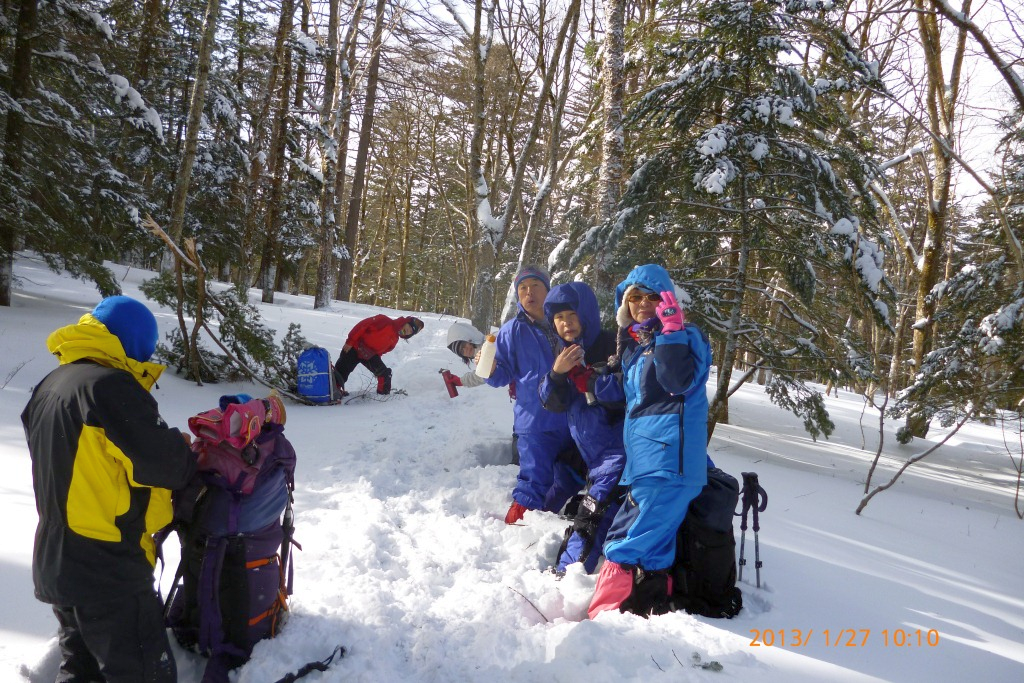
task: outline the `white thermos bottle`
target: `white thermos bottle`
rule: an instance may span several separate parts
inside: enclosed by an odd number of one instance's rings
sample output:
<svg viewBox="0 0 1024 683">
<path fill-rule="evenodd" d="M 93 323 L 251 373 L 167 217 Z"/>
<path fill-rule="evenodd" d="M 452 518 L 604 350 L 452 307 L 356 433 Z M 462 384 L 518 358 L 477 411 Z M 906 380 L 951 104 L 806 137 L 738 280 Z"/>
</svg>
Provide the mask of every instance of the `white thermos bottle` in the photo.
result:
<svg viewBox="0 0 1024 683">
<path fill-rule="evenodd" d="M 489 377 L 493 371 L 496 348 L 496 337 L 492 334 L 488 334 L 481 348 L 480 357 L 475 370 L 476 374 L 481 378 L 485 379 Z"/>
</svg>

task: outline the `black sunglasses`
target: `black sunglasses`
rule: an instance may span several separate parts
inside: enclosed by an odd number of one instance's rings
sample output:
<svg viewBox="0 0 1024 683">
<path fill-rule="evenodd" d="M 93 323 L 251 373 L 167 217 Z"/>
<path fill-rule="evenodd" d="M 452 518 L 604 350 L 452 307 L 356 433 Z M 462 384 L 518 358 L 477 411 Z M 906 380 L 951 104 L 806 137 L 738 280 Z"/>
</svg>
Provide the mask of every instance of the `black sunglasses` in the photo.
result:
<svg viewBox="0 0 1024 683">
<path fill-rule="evenodd" d="M 660 303 L 662 300 L 660 295 L 655 293 L 634 293 L 627 297 L 627 302 L 637 304 L 645 300 L 650 303 Z"/>
</svg>

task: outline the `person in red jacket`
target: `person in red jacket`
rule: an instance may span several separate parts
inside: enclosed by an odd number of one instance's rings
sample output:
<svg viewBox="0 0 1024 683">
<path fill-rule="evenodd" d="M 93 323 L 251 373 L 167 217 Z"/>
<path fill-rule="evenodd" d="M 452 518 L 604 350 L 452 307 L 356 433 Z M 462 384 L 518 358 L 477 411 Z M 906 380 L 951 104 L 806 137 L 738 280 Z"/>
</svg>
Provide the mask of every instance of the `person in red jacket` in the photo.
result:
<svg viewBox="0 0 1024 683">
<path fill-rule="evenodd" d="M 377 394 L 390 394 L 392 371 L 381 361 L 381 356 L 394 349 L 399 339 L 409 339 L 423 329 L 423 321 L 414 317 L 401 317 L 393 319 L 383 315 L 377 315 L 361 321 L 351 330 L 334 367 L 336 381 L 343 396 L 348 394 L 344 388 L 349 376 L 356 366 L 361 363 L 377 377 Z"/>
</svg>

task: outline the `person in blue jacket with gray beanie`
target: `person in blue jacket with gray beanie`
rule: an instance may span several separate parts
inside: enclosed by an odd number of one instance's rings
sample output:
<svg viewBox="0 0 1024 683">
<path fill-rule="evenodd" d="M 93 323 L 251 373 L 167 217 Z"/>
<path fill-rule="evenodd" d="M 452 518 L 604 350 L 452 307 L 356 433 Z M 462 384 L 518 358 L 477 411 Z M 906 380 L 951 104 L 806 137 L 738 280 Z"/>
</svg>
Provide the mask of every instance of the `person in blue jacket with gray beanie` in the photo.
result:
<svg viewBox="0 0 1024 683">
<path fill-rule="evenodd" d="M 707 427 L 708 405 L 705 389 L 712 361 L 710 344 L 706 335 L 692 324 L 686 324 L 669 273 L 660 265 L 650 264 L 635 268 L 616 288 L 617 321 L 627 342 L 621 352 L 622 389 L 627 404 L 624 431 L 626 463 L 621 482 L 628 490 L 627 498 L 617 514 L 604 544 L 606 563 L 602 566 L 588 614 L 592 618 L 603 610 L 617 609 L 643 615 L 667 613 L 670 590 L 668 571 L 675 560 L 676 535 L 691 502 L 707 483 Z M 598 399 L 611 400 L 618 391 L 612 382 L 596 387 Z"/>
<path fill-rule="evenodd" d="M 582 562 L 586 571 L 591 574 L 596 568 L 607 531 L 621 503 L 623 492 L 618 485 L 626 459 L 623 441 L 623 402 L 618 401 L 613 405 L 604 405 L 597 401 L 594 392 L 597 382 L 602 379 L 609 357 L 615 355 L 616 339 L 614 333 L 601 329 L 598 303 L 594 291 L 581 281 L 555 286 L 544 301 L 544 313 L 562 340 L 562 348 L 540 387 L 542 403 L 549 411 L 566 413 L 570 432 L 585 465 L 586 492 L 575 509 L 572 526 L 568 528 L 557 558 L 556 573 L 563 574 L 570 563 Z M 551 497 L 576 493 L 583 482 L 557 465 Z"/>
<path fill-rule="evenodd" d="M 555 463 L 561 453 L 574 447 L 565 415 L 547 411 L 542 406 L 538 389 L 541 381 L 552 367 L 556 348 L 561 344 L 544 315 L 543 303 L 550 287 L 548 273 L 537 266 L 527 265 L 517 273 L 514 282 L 518 300 L 518 314 L 501 327 L 496 337 L 495 367 L 485 382 L 495 388 L 515 383 L 516 397 L 514 408 L 513 428 L 520 460 L 520 469 L 505 522 L 511 524 L 518 522 L 528 510 L 557 511 L 567 500 L 548 500 L 548 493 L 554 481 Z"/>
</svg>

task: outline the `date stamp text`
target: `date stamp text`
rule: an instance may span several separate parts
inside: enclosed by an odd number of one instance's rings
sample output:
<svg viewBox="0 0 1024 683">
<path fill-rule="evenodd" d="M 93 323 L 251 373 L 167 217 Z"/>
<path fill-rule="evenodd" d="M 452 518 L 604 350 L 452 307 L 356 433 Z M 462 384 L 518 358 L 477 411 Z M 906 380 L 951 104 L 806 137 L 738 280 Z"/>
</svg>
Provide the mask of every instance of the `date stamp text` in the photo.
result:
<svg viewBox="0 0 1024 683">
<path fill-rule="evenodd" d="M 845 647 L 852 648 L 873 646 L 890 647 L 937 647 L 940 642 L 940 634 L 936 629 L 858 629 L 848 628 L 846 629 L 749 629 L 752 636 L 749 647 L 778 647 L 799 648 L 808 646 L 812 643 L 829 647 Z"/>
</svg>

